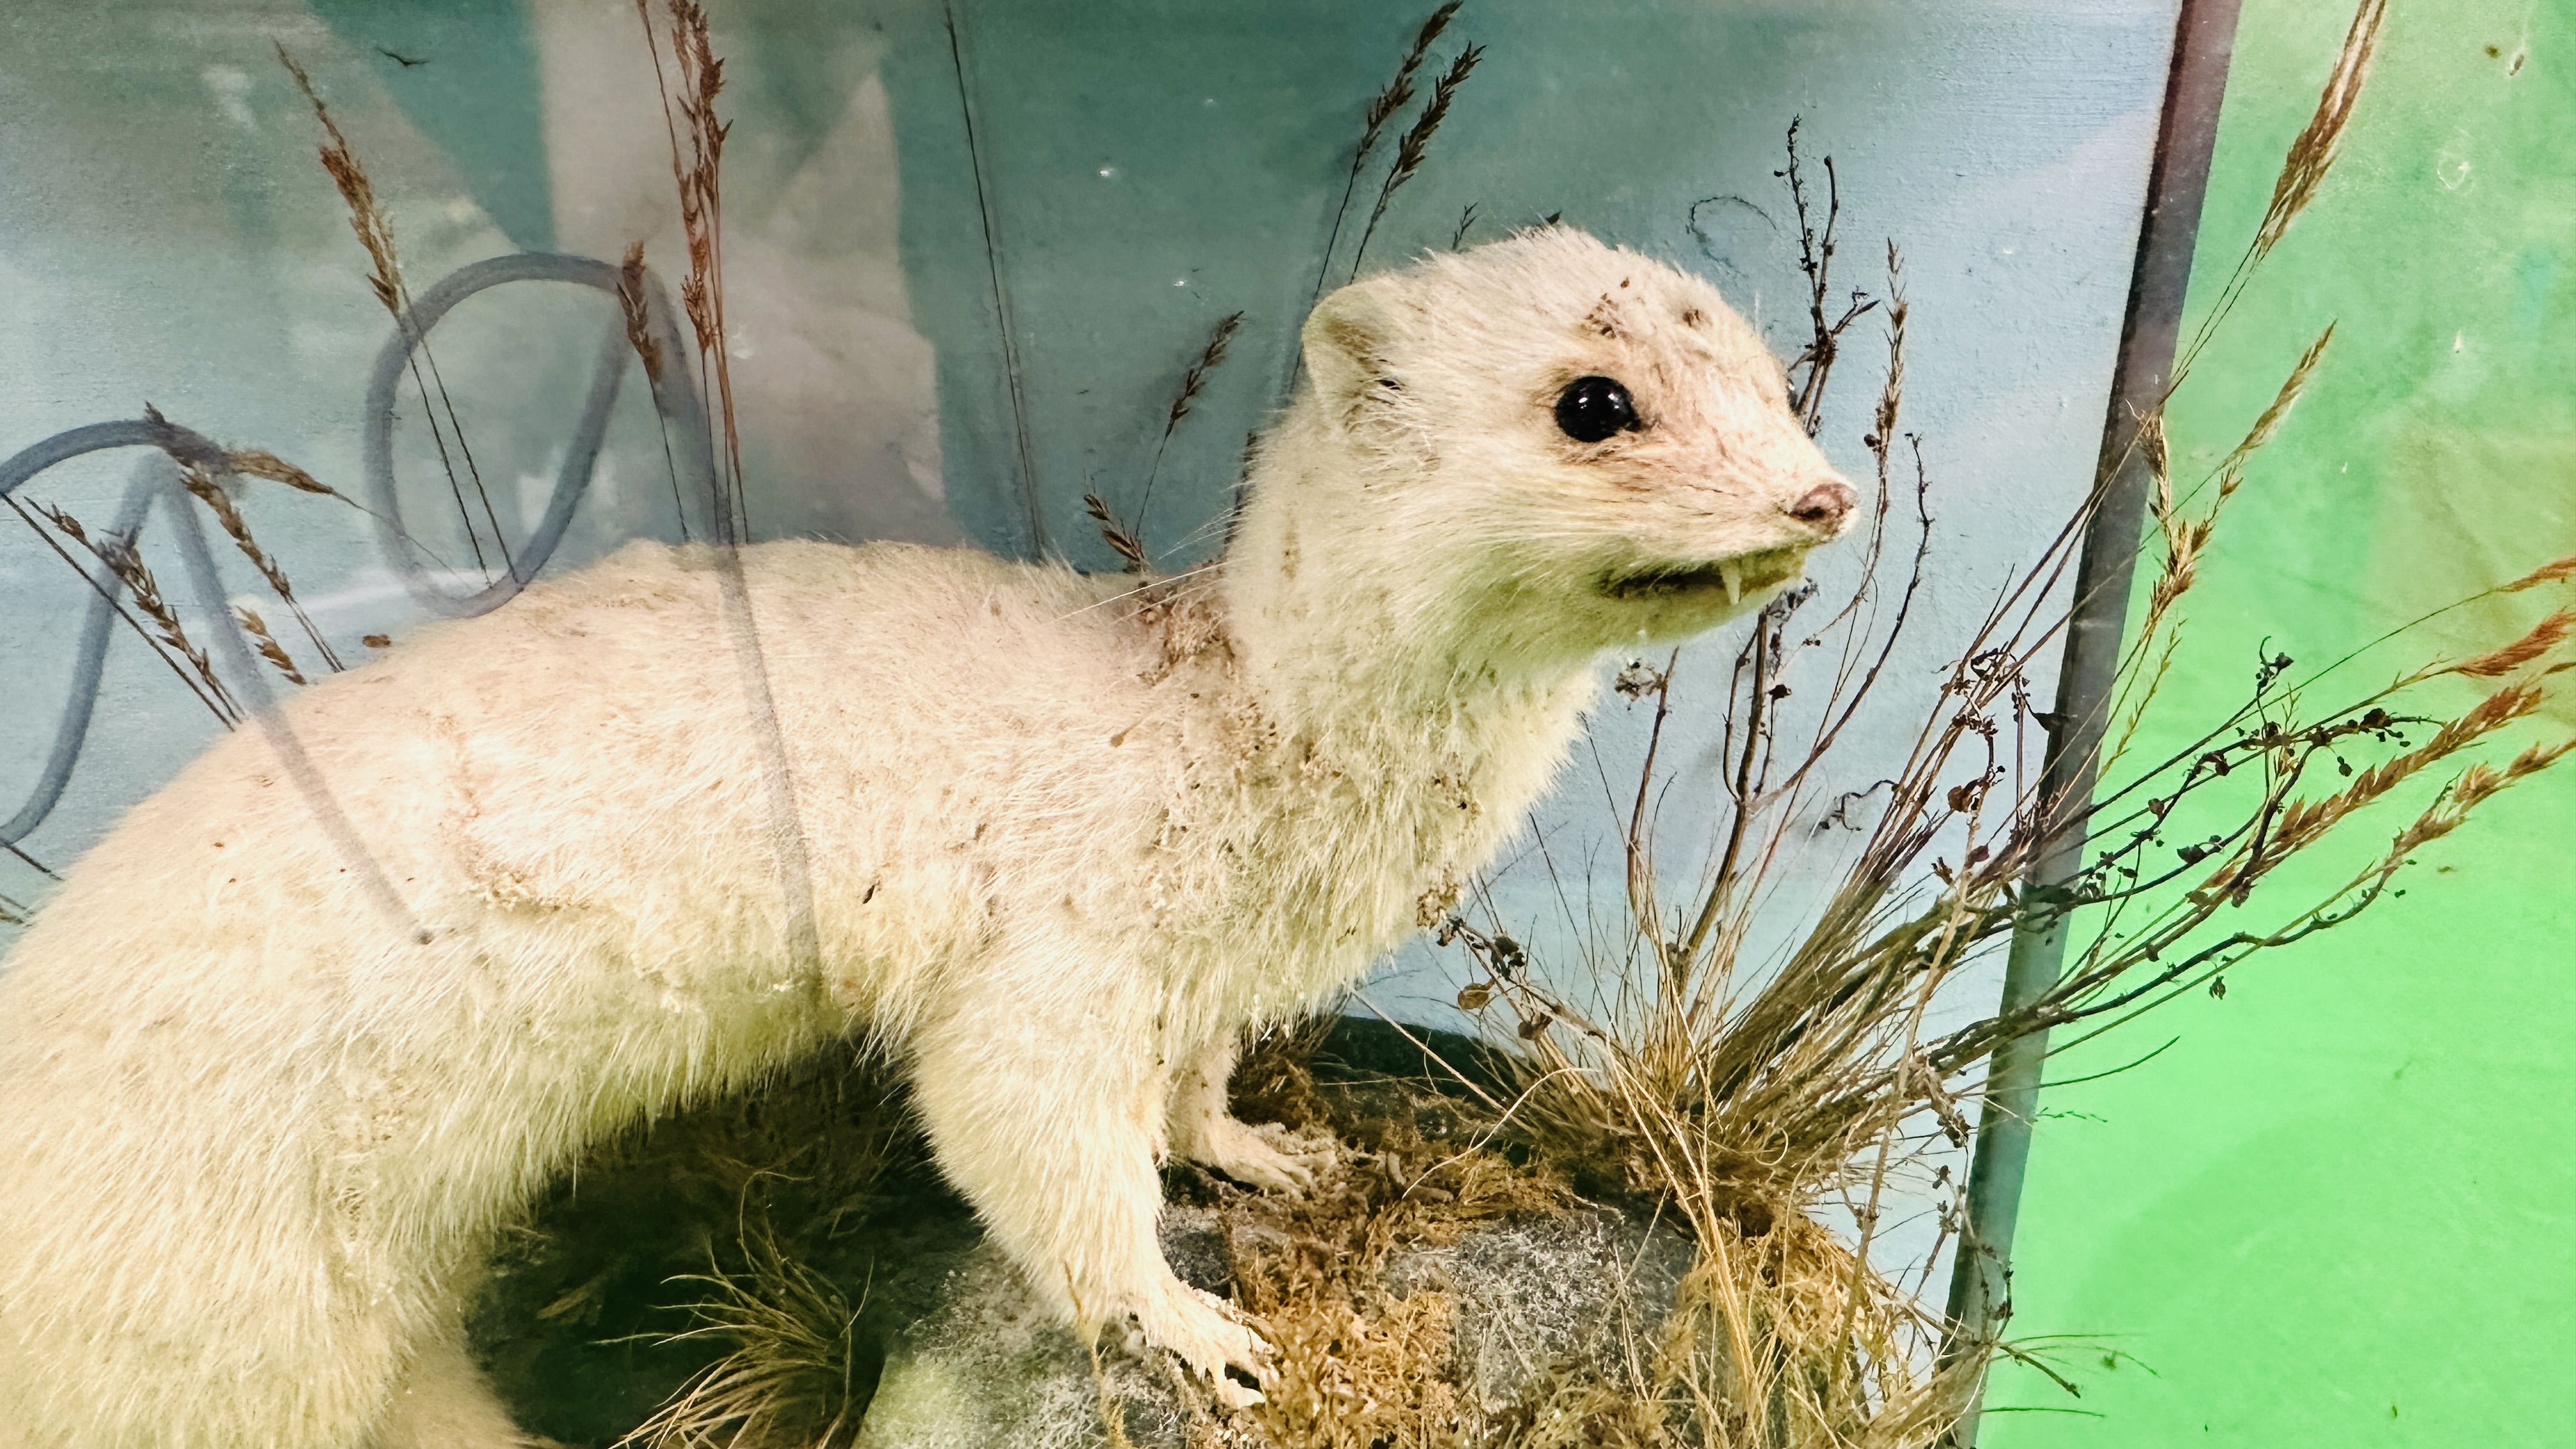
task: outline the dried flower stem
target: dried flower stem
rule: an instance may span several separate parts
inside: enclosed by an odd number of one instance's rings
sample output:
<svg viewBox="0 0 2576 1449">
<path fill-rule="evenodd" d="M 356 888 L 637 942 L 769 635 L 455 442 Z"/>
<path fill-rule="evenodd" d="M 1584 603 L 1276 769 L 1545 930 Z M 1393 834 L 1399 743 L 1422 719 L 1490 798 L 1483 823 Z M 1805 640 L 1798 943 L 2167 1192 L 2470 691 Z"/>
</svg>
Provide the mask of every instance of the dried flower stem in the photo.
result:
<svg viewBox="0 0 2576 1449">
<path fill-rule="evenodd" d="M 653 336 L 646 298 L 647 275 L 644 259 L 644 243 L 639 240 L 630 244 L 619 269 L 617 293 L 625 335 L 646 373 L 649 384 L 658 389 L 662 382 L 665 362 L 658 340 Z M 683 544 L 689 541 L 686 505 L 670 439 L 668 417 L 657 407 L 656 419 L 674 501 L 675 517 Z"/>
<path fill-rule="evenodd" d="M 1380 191 L 1353 254 L 1350 277 L 1355 280 L 1364 263 L 1366 250 L 1397 191 L 1414 177 L 1427 157 L 1429 144 L 1440 129 L 1457 92 L 1472 74 L 1484 52 L 1482 46 L 1468 45 L 1458 55 L 1444 73 L 1435 80 L 1430 97 L 1415 122 L 1399 140 L 1395 159 L 1381 185 Z"/>
<path fill-rule="evenodd" d="M 205 651 L 193 642 L 130 540 L 111 533 L 91 536 L 73 515 L 57 507 L 39 505 L 39 511 L 65 536 L 89 550 L 132 595 L 137 608 L 153 623 L 160 643 L 186 661 L 189 672 L 202 687 L 199 695 L 228 727 L 243 718 L 243 713 L 217 676 Z"/>
<path fill-rule="evenodd" d="M 272 454 L 234 455 L 195 447 L 154 408 L 147 404 L 144 418 L 157 443 L 177 467 L 182 488 L 204 505 L 281 601 L 331 670 L 338 672 L 345 667 L 298 600 L 283 568 L 258 544 L 219 475 L 234 470 L 236 456 L 247 456 L 263 477 L 286 477 L 300 491 L 333 493 L 304 472 Z"/>
<path fill-rule="evenodd" d="M 1332 261 L 1361 173 L 1389 119 L 1413 98 L 1413 81 L 1429 51 L 1461 7 L 1461 0 L 1447 0 L 1424 21 L 1391 82 L 1372 99 L 1365 112 L 1363 134 L 1355 150 L 1321 262 L 1309 308 L 1320 301 L 1331 272 Z"/>
<path fill-rule="evenodd" d="M 1179 424 L 1189 415 L 1210 374 L 1226 360 L 1230 343 L 1240 326 L 1245 313 L 1237 311 L 1219 320 L 1198 356 L 1186 370 L 1181 383 L 1167 409 L 1167 415 L 1136 510 L 1139 530 L 1150 520 L 1149 504 L 1170 441 Z M 1110 526 L 1105 516 L 1096 513 L 1106 527 Z M 1141 552 L 1141 535 L 1131 533 L 1129 537 L 1138 539 Z"/>
<path fill-rule="evenodd" d="M 639 19 L 644 25 L 662 99 L 689 267 L 679 291 L 698 346 L 701 374 L 712 384 L 706 391 L 715 416 L 710 419 L 711 431 L 720 429 L 724 444 L 719 479 L 718 538 L 737 542 L 749 538 L 749 525 L 741 464 L 739 428 L 726 339 L 722 269 L 722 152 L 731 127 L 714 108 L 723 86 L 723 63 L 713 50 L 706 11 L 693 0 L 668 0 L 672 67 L 677 92 L 665 79 L 661 54 L 647 0 L 635 0 Z"/>
<path fill-rule="evenodd" d="M 1124 560 L 1128 572 L 1142 573 L 1150 566 L 1145 546 L 1135 533 L 1117 520 L 1106 501 L 1096 492 L 1086 492 L 1083 497 L 1086 513 L 1097 522 L 1103 541 Z"/>
<path fill-rule="evenodd" d="M 2167 396 L 2184 380 L 2261 265 L 2316 196 L 2340 154 L 2343 139 L 2365 87 L 2387 12 L 2387 0 L 2359 0 L 2310 120 L 2288 147 L 2263 218 L 2215 301 L 2172 370 Z"/>
<path fill-rule="evenodd" d="M 110 606 L 119 618 L 228 729 L 236 722 L 218 697 L 207 692 L 202 681 L 119 603 L 117 595 L 124 579 L 111 568 L 107 576 L 117 581 L 118 588 L 111 588 L 78 563 L 14 496 L 0 494 L 0 499 L 48 548 Z M 55 508 L 43 510 L 56 527 L 97 556 L 85 530 L 67 513 Z"/>
<path fill-rule="evenodd" d="M 507 541 L 425 334 L 413 335 L 408 318 L 410 299 L 399 264 L 391 222 L 373 195 L 372 181 L 301 65 L 278 42 L 276 55 L 312 108 L 327 138 L 318 155 L 345 203 L 353 232 L 370 259 L 369 289 L 414 345 L 409 367 L 478 570 L 489 579 L 489 567 L 450 452 L 448 434 L 452 431 L 456 457 L 461 457 L 506 571 L 516 572 Z"/>
<path fill-rule="evenodd" d="M 257 652 L 291 682 L 298 685 L 306 685 L 308 681 L 256 611 L 247 605 L 235 604 L 234 609 L 235 618 L 257 644 Z"/>
<path fill-rule="evenodd" d="M 1839 176 L 1830 154 L 1823 159 L 1827 182 L 1823 221 L 1817 225 L 1804 177 L 1798 139 L 1803 117 L 1794 117 L 1786 133 L 1787 162 L 1781 176 L 1787 181 L 1799 227 L 1800 269 L 1807 281 L 1811 339 L 1787 370 L 1798 378 L 1791 388 L 1790 408 L 1799 415 L 1811 438 L 1820 430 L 1826 382 L 1839 355 L 1840 334 L 1877 304 L 1855 290 L 1838 317 L 1830 317 L 1831 271 L 1839 213 Z M 1876 436 L 1889 436 L 1883 428 Z"/>
</svg>

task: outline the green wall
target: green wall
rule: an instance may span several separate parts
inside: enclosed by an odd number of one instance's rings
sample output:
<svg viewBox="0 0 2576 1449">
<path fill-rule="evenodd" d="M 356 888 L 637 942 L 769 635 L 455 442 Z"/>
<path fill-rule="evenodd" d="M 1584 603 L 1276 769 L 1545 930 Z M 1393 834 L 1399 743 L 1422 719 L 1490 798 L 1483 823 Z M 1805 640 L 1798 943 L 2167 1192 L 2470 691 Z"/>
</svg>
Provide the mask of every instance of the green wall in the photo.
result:
<svg viewBox="0 0 2576 1449">
<path fill-rule="evenodd" d="M 2025 1368 L 1998 1372 L 1985 1444 L 2572 1445 L 2576 1433 L 2576 770 L 2564 769 L 2498 799 L 2466 829 L 2420 854 L 2406 893 L 2355 922 L 2231 974 L 2224 1000 L 2198 997 L 2052 1063 L 2056 1079 L 2104 1070 L 2179 1034 L 2179 1043 L 2142 1069 L 2045 1094 L 2022 1223 L 2012 1328 L 2081 1386 L 2073 1400 Z M 2342 323 L 2323 373 L 2222 524 L 2164 719 L 2167 737 L 2240 698 L 2260 640 L 2320 663 L 2407 618 L 2576 548 L 2576 7 L 2566 0 L 2399 0 L 2341 166 L 2251 290 L 2171 412 L 2179 478 L 2195 478 L 2240 435 L 2308 338 L 2330 318 Z M 2193 285 L 2194 314 L 2207 306 L 2261 215 L 2283 148 L 2305 121 L 2350 12 L 2339 0 L 2249 0 L 2239 33 Z M 2526 592 L 2362 665 L 2375 680 L 2442 642 L 2518 630 L 2565 596 Z M 2350 859 L 2399 823 L 2388 817 L 2343 844 Z M 2576 720 L 2564 703 L 2530 737 L 2561 737 Z"/>
</svg>

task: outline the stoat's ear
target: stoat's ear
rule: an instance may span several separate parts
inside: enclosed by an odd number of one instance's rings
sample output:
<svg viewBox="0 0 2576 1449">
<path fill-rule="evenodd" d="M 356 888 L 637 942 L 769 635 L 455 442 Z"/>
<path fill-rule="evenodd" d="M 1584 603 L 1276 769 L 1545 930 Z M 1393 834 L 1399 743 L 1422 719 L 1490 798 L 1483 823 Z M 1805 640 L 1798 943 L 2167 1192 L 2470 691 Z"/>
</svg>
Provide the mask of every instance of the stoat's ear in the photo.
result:
<svg viewBox="0 0 2576 1449">
<path fill-rule="evenodd" d="M 1344 287 L 1327 296 L 1311 313 L 1302 330 L 1303 360 L 1320 393 L 1337 410 L 1387 375 L 1399 313 L 1393 280 L 1382 275 Z"/>
</svg>

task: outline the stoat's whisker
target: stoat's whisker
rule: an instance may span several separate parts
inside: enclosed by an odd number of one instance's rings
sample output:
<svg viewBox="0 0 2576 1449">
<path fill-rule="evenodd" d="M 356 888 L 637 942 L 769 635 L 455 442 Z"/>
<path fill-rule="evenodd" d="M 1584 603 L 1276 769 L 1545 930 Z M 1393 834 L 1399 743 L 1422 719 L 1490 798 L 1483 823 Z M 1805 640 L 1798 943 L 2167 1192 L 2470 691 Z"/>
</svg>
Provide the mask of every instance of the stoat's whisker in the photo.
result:
<svg viewBox="0 0 2576 1449">
<path fill-rule="evenodd" d="M 1203 565 L 1181 573 L 1156 577 L 1058 616 L 1059 620 L 1069 620 L 1109 605 L 1132 599 L 1157 589 L 1172 589 L 1185 582 L 1219 571 L 1222 561 Z"/>
</svg>

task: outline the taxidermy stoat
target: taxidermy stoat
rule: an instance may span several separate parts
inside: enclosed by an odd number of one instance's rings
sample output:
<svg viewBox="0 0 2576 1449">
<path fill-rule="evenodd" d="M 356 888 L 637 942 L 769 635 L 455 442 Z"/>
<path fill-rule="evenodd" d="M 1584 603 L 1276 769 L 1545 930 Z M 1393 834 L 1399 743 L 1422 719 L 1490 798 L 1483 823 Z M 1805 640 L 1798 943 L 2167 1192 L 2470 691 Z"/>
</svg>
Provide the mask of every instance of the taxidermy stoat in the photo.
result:
<svg viewBox="0 0 2576 1449">
<path fill-rule="evenodd" d="M 0 1446 L 10 1449 L 486 1449 L 523 1442 L 468 1360 L 460 1314 L 496 1232 L 595 1142 L 861 1032 L 906 1062 L 937 1161 L 1043 1296 L 1090 1324 L 1127 1315 L 1236 1402 L 1270 1365 L 1253 1324 L 1175 1278 L 1157 1249 L 1158 1156 L 1174 1152 L 1266 1190 L 1298 1191 L 1314 1159 L 1227 1116 L 1223 1091 L 1242 1032 L 1325 1000 L 1450 904 L 1547 785 L 1575 733 L 1604 651 L 1689 635 L 1756 605 L 1847 524 L 1854 500 L 1787 409 L 1782 366 L 1708 285 L 1647 258 L 1553 227 L 1358 282 L 1328 297 L 1303 327 L 1305 383 L 1257 449 L 1235 538 L 1212 572 L 1149 584 L 924 547 L 765 542 L 736 557 L 642 542 L 292 698 L 280 711 L 303 765 L 258 729 L 229 735 L 133 812 L 71 872 L 0 973 Z M 754 624 L 770 698 L 750 689 L 729 606 Z"/>
</svg>

